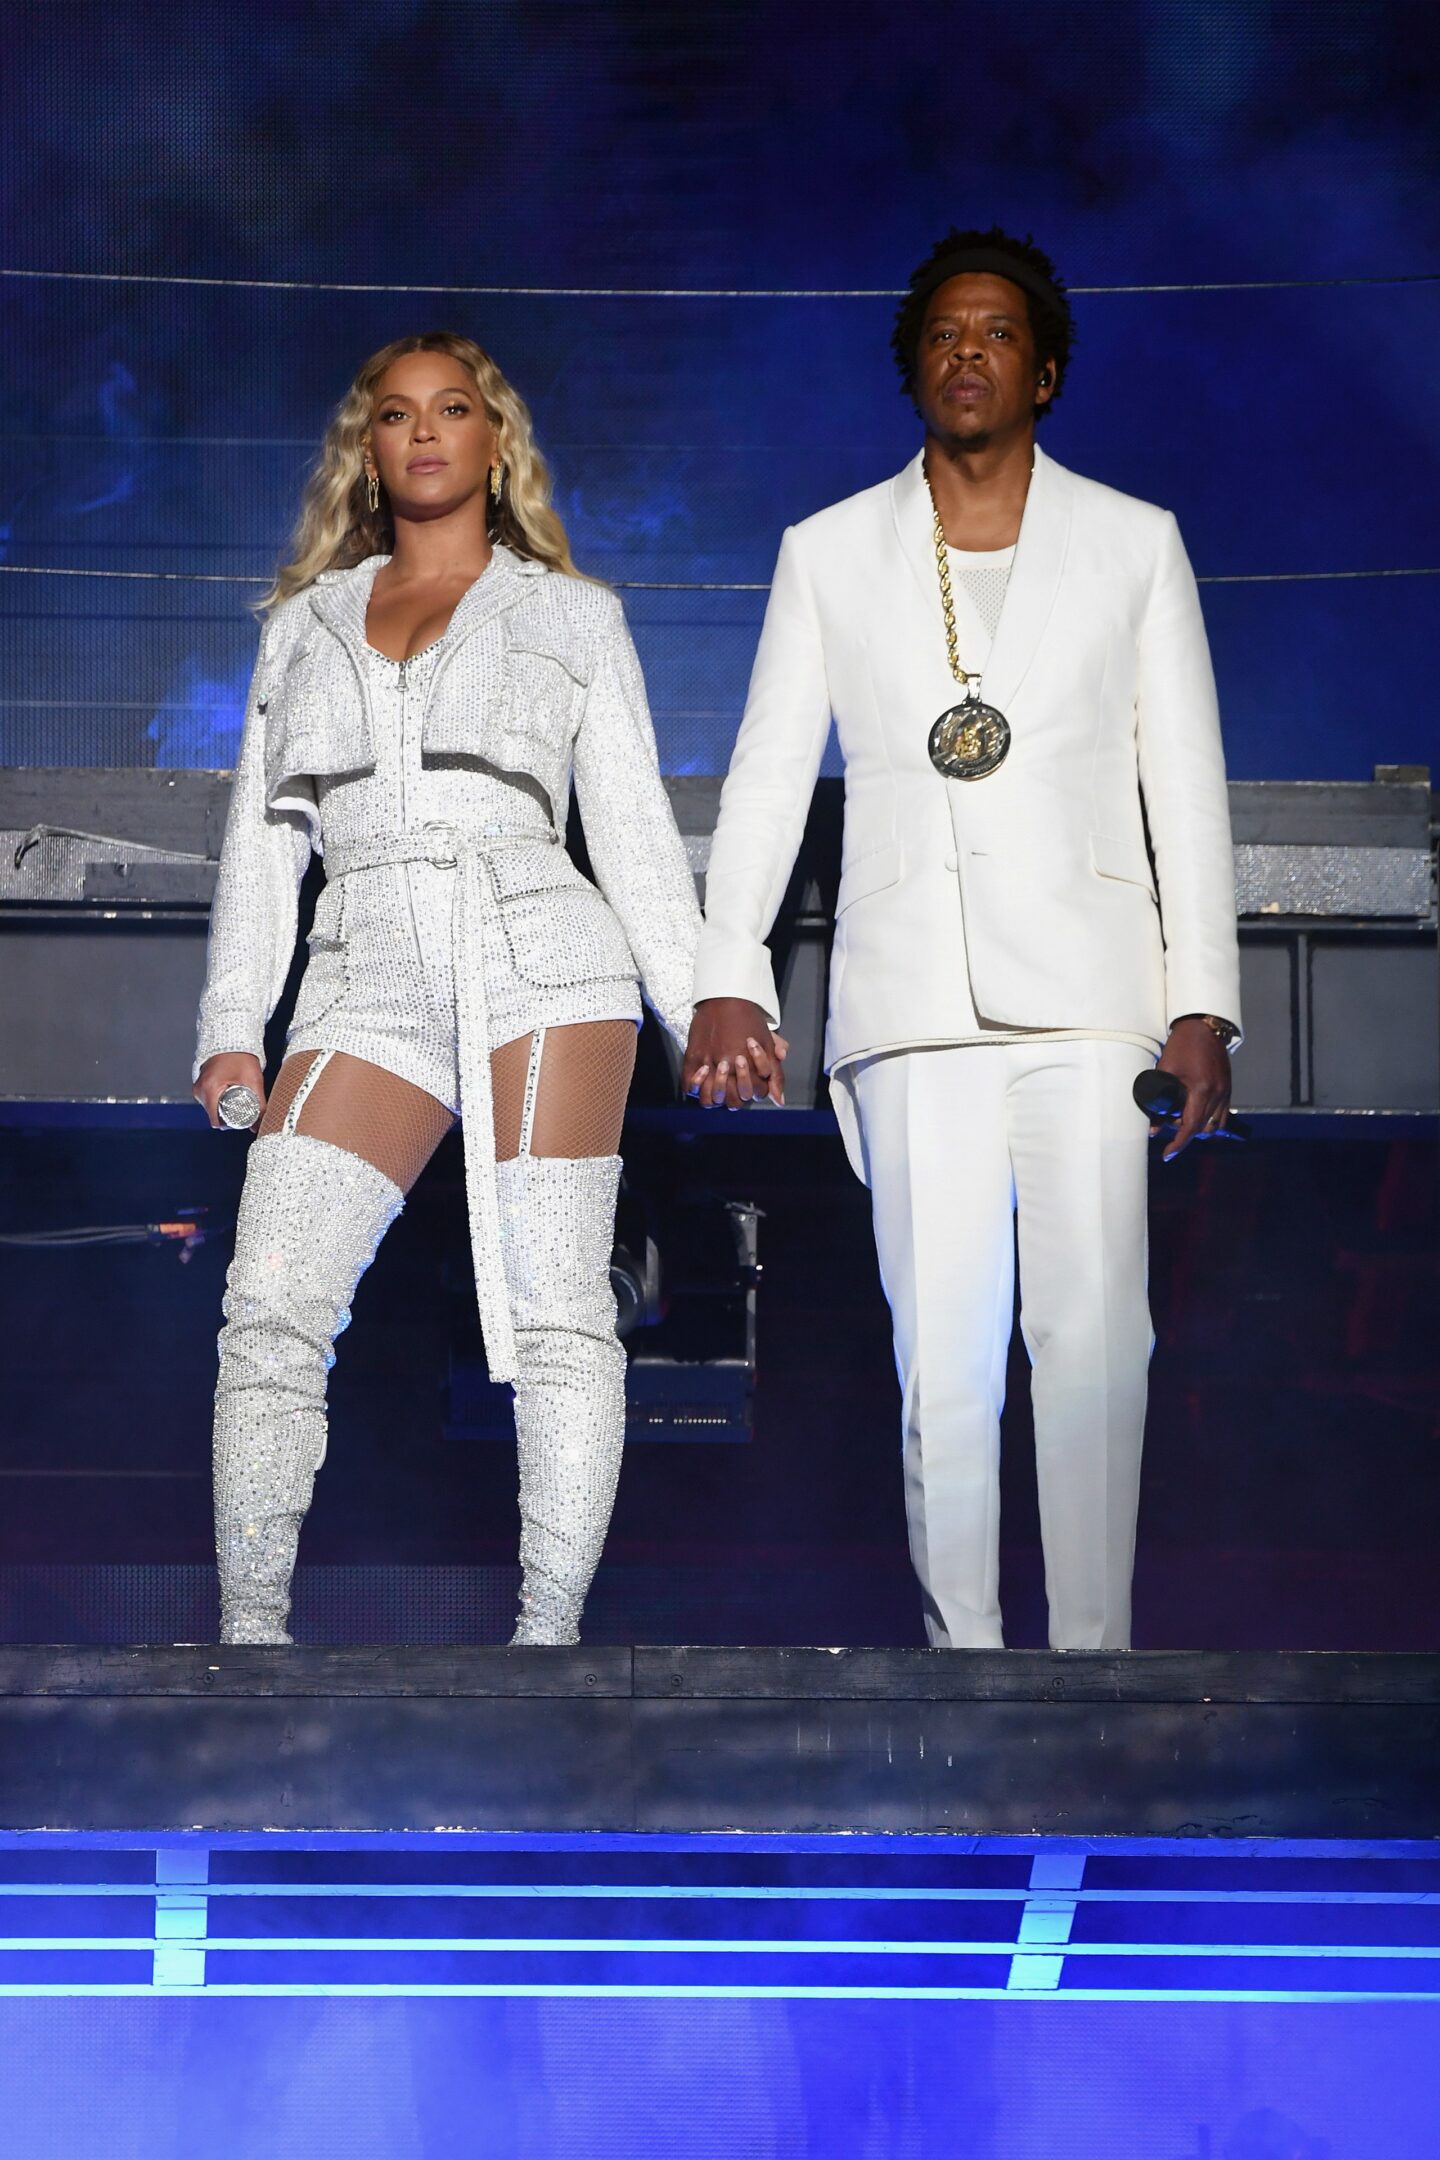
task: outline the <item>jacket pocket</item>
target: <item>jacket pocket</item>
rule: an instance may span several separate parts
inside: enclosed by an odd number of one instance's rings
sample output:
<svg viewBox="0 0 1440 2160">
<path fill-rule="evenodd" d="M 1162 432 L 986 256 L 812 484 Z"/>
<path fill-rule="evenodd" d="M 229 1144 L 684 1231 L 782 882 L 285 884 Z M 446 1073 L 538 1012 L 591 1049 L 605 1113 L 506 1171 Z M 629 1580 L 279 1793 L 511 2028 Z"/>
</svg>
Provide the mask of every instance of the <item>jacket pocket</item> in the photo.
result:
<svg viewBox="0 0 1440 2160">
<path fill-rule="evenodd" d="M 1156 898 L 1156 888 L 1151 866 L 1143 845 L 1114 836 L 1091 832 L 1090 844 L 1092 866 L 1100 877 L 1142 887 L 1152 899 Z"/>
<path fill-rule="evenodd" d="M 582 877 L 561 848 L 498 850 L 489 858 L 501 922 L 513 964 L 523 979 L 542 987 L 565 987 L 593 980 L 637 977 L 637 968 L 621 926 L 599 890 Z"/>
<path fill-rule="evenodd" d="M 539 662 L 559 669 L 575 685 L 583 689 L 589 686 L 591 671 L 589 656 L 581 642 L 558 631 L 553 635 L 548 629 L 517 630 L 512 634 L 507 649 L 507 662 L 526 661 Z"/>
<path fill-rule="evenodd" d="M 846 864 L 842 871 L 836 902 L 837 919 L 856 901 L 898 883 L 901 872 L 901 850 L 898 843 L 891 842 L 860 855 Z"/>
<path fill-rule="evenodd" d="M 370 769 L 374 753 L 356 673 L 335 638 L 324 634 L 314 644 L 302 643 L 290 656 L 282 676 L 267 687 L 264 710 L 267 803 L 292 809 L 297 790 L 303 800 L 314 777 Z"/>
<path fill-rule="evenodd" d="M 505 660 L 507 725 L 518 733 L 538 738 L 547 743 L 568 742 L 578 730 L 588 683 L 583 660 L 577 654 L 515 644 L 508 649 Z"/>
</svg>

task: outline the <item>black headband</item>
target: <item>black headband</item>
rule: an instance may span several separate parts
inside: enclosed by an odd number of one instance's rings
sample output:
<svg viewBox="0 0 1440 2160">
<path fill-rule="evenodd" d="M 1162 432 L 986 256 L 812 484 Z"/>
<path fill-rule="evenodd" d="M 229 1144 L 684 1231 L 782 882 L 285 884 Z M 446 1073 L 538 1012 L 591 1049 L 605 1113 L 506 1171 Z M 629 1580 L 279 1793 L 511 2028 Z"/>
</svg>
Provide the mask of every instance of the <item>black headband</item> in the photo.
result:
<svg viewBox="0 0 1440 2160">
<path fill-rule="evenodd" d="M 997 275 L 1019 287 L 1028 294 L 1062 311 L 1066 305 L 1063 291 L 1042 273 L 1001 250 L 985 247 L 963 247 L 944 257 L 915 294 L 916 300 L 928 300 L 939 287 L 956 276 L 977 271 Z"/>
</svg>

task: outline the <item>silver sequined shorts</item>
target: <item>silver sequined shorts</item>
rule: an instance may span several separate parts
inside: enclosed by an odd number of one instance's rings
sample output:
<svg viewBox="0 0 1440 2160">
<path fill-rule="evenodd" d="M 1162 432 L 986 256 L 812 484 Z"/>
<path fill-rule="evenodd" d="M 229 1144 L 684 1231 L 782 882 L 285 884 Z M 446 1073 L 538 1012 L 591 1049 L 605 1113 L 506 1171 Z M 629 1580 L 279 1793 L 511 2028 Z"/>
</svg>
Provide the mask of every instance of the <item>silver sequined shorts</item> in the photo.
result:
<svg viewBox="0 0 1440 2160">
<path fill-rule="evenodd" d="M 452 919 L 456 870 L 423 862 L 352 871 L 327 883 L 317 904 L 306 967 L 287 1039 L 287 1054 L 324 1049 L 351 1053 L 419 1086 L 458 1113 L 460 1097 Z M 491 1050 L 545 1026 L 625 1018 L 638 1026 L 642 1013 L 637 971 L 623 932 L 608 904 L 556 845 L 541 844 L 499 851 L 480 869 L 486 900 L 471 946 L 472 963 L 483 967 Z"/>
</svg>

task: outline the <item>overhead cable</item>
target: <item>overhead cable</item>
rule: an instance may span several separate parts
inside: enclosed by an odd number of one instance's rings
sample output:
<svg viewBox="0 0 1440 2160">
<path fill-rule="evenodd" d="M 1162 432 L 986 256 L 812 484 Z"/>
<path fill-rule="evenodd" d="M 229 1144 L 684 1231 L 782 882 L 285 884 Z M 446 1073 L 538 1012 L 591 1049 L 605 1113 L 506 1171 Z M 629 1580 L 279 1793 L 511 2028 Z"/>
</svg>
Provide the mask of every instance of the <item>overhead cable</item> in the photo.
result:
<svg viewBox="0 0 1440 2160">
<path fill-rule="evenodd" d="M 549 286 L 247 278 L 152 272 L 62 270 L 0 266 L 0 278 L 29 281 L 336 294 L 400 294 L 488 298 L 662 300 L 896 300 L 904 298 L 904 288 L 724 288 Z M 1067 286 L 1070 296 L 1093 296 L 1296 290 L 1440 284 L 1440 271 L 1356 276 L 1154 282 Z"/>
<path fill-rule="evenodd" d="M 0 562 L 0 573 L 46 577 L 79 578 L 127 581 L 200 583 L 262 588 L 274 582 L 266 577 L 223 573 L 44 566 Z M 1238 585 L 1440 577 L 1440 565 L 1285 572 L 1206 574 L 1196 576 L 1200 585 Z M 620 590 L 668 592 L 767 593 L 768 581 L 667 581 L 615 579 L 607 581 Z"/>
</svg>

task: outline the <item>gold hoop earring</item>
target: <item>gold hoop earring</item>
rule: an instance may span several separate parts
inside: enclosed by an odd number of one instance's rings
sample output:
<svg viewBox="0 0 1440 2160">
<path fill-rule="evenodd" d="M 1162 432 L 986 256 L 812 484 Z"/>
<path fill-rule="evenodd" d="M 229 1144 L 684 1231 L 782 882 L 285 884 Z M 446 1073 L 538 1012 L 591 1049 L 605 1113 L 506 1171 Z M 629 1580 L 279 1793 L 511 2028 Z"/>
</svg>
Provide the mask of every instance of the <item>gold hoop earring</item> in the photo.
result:
<svg viewBox="0 0 1440 2160">
<path fill-rule="evenodd" d="M 372 514 L 378 512 L 380 501 L 380 486 L 377 473 L 369 472 L 367 476 L 367 485 L 366 496 L 368 509 Z"/>
<path fill-rule="evenodd" d="M 498 507 L 502 498 L 505 470 L 504 465 L 498 460 L 491 464 L 489 479 L 490 494 L 494 502 Z"/>
</svg>

